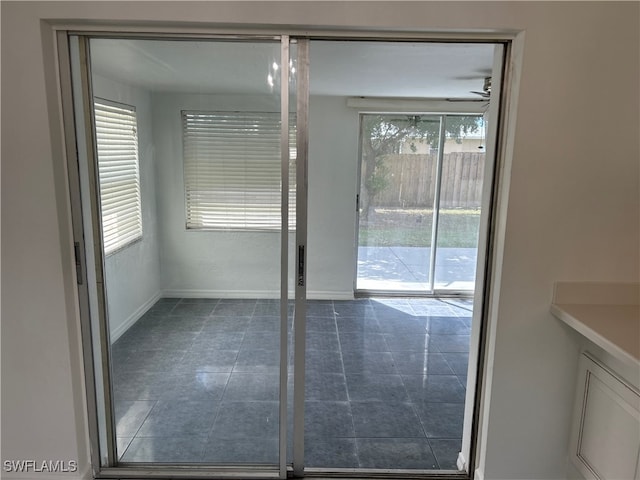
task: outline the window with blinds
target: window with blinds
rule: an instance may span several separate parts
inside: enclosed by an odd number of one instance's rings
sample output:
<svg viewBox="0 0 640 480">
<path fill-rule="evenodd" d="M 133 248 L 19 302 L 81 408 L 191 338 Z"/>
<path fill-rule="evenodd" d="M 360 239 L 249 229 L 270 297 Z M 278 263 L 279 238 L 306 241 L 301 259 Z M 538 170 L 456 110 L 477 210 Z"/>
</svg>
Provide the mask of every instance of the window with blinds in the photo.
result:
<svg viewBox="0 0 640 480">
<path fill-rule="evenodd" d="M 140 183 L 138 153 L 137 122 L 135 108 L 127 105 L 119 104 L 95 98 L 94 103 L 100 193 L 103 237 L 105 254 L 110 254 L 142 237 L 142 229 Z"/>
<path fill-rule="evenodd" d="M 182 111 L 183 131 L 184 174 L 186 207 L 186 225 L 188 229 L 262 230 L 281 230 L 281 188 L 280 113 L 262 112 L 204 112 Z M 293 113 L 290 117 L 289 138 L 289 229 L 295 229 L 295 177 L 296 141 L 295 118 Z"/>
</svg>

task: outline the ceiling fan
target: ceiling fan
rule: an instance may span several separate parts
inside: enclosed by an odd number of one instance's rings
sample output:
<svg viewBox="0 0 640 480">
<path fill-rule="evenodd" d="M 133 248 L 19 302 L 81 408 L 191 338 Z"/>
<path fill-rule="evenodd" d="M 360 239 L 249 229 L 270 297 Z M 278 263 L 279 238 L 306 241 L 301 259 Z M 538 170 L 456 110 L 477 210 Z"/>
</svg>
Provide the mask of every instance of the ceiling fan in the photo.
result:
<svg viewBox="0 0 640 480">
<path fill-rule="evenodd" d="M 479 95 L 483 98 L 490 98 L 491 94 L 491 77 L 486 77 L 485 76 L 483 85 L 482 92 L 478 91 L 472 91 L 470 92 Z"/>
</svg>

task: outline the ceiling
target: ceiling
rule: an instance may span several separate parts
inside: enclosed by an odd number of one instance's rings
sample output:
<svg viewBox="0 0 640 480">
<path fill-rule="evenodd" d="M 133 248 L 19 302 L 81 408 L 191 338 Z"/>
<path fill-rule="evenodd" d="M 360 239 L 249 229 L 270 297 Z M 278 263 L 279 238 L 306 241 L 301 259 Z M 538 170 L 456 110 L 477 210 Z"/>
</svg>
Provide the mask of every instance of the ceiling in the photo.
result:
<svg viewBox="0 0 640 480">
<path fill-rule="evenodd" d="M 310 91 L 315 95 L 427 98 L 480 98 L 469 91 L 481 91 L 484 77 L 490 76 L 493 59 L 493 46 L 489 44 L 415 43 L 410 42 L 312 41 L 310 48 Z M 280 44 L 271 42 L 252 43 L 233 41 L 191 41 L 112 39 L 92 39 L 91 44 L 91 58 L 93 73 L 150 90 L 190 93 L 250 94 L 268 93 L 278 88 Z M 296 46 L 292 44 L 292 59 L 296 53 Z M 269 86 L 268 75 L 272 76 L 273 87 Z"/>
</svg>

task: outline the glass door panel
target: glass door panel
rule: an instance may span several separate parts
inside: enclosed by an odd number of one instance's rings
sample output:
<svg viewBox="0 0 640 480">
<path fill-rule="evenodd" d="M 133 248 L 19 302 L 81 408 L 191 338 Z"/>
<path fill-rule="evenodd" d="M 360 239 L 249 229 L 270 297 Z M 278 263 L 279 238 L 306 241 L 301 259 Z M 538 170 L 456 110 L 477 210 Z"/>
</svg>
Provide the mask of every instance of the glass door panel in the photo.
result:
<svg viewBox="0 0 640 480">
<path fill-rule="evenodd" d="M 295 224 L 295 210 L 290 210 L 281 186 L 288 183 L 287 193 L 295 198 L 295 176 L 289 182 L 289 148 L 292 144 L 283 125 L 281 90 L 289 78 L 281 63 L 289 59 L 279 41 L 184 41 L 99 38 L 89 40 L 91 81 L 86 88 L 94 119 L 97 159 L 94 168 L 99 230 L 103 247 L 107 348 L 109 352 L 113 436 L 116 441 L 114 462 L 122 466 L 144 463 L 164 464 L 257 465 L 283 470 L 280 460 L 282 420 L 280 399 L 286 392 L 287 285 L 288 227 Z M 282 232 L 283 200 L 290 219 Z M 90 184 L 88 172 L 84 188 Z"/>
<path fill-rule="evenodd" d="M 437 243 L 434 278 L 434 290 L 474 291 L 476 269 L 485 157 L 485 128 L 483 116 L 475 115 L 460 116 L 448 115 L 444 119 L 448 136 L 444 144 L 438 217 Z"/>
<path fill-rule="evenodd" d="M 361 119 L 361 153 L 359 210 L 357 290 L 382 291 L 425 291 L 430 289 L 429 283 L 434 199 L 436 189 L 440 123 L 439 116 L 408 114 L 362 114 Z"/>
</svg>

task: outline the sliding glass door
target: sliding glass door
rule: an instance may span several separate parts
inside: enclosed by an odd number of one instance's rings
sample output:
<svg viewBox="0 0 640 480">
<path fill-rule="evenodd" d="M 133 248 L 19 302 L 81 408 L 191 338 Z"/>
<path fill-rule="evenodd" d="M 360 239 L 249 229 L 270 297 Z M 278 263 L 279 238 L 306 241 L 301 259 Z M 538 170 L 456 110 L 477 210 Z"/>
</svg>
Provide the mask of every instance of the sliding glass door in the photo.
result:
<svg viewBox="0 0 640 480">
<path fill-rule="evenodd" d="M 95 468 L 107 475 L 177 477 L 184 476 L 285 478 L 314 470 L 451 471 L 458 470 L 467 390 L 476 388 L 467 378 L 472 323 L 469 305 L 412 303 L 405 299 L 356 299 L 353 294 L 353 264 L 358 260 L 357 291 L 395 293 L 473 290 L 482 192 L 484 125 L 480 111 L 488 101 L 461 103 L 456 114 L 430 111 L 433 95 L 466 96 L 465 87 L 445 88 L 446 78 L 428 79 L 429 67 L 456 53 L 485 66 L 493 57 L 493 46 L 384 41 L 320 40 L 282 36 L 213 36 L 209 39 L 96 35 L 66 36 L 71 83 L 66 125 L 72 125 L 78 161 L 70 163 L 75 235 L 79 266 L 88 377 Z"/>
<path fill-rule="evenodd" d="M 383 114 L 362 113 L 360 119 L 360 171 L 358 203 L 358 236 L 356 290 L 363 292 L 425 294 L 440 291 L 472 293 L 474 289 L 484 165 L 484 121 L 481 114 L 449 115 L 391 113 Z"/>
<path fill-rule="evenodd" d="M 296 225 L 296 52 L 286 37 L 263 40 L 186 40 L 72 37 L 70 44 L 79 144 L 79 175 L 87 253 L 94 255 L 90 269 L 96 281 L 90 291 L 98 409 L 101 467 L 128 468 L 150 464 L 167 468 L 188 464 L 282 477 L 286 475 L 288 364 L 293 308 L 288 305 Z"/>
</svg>

